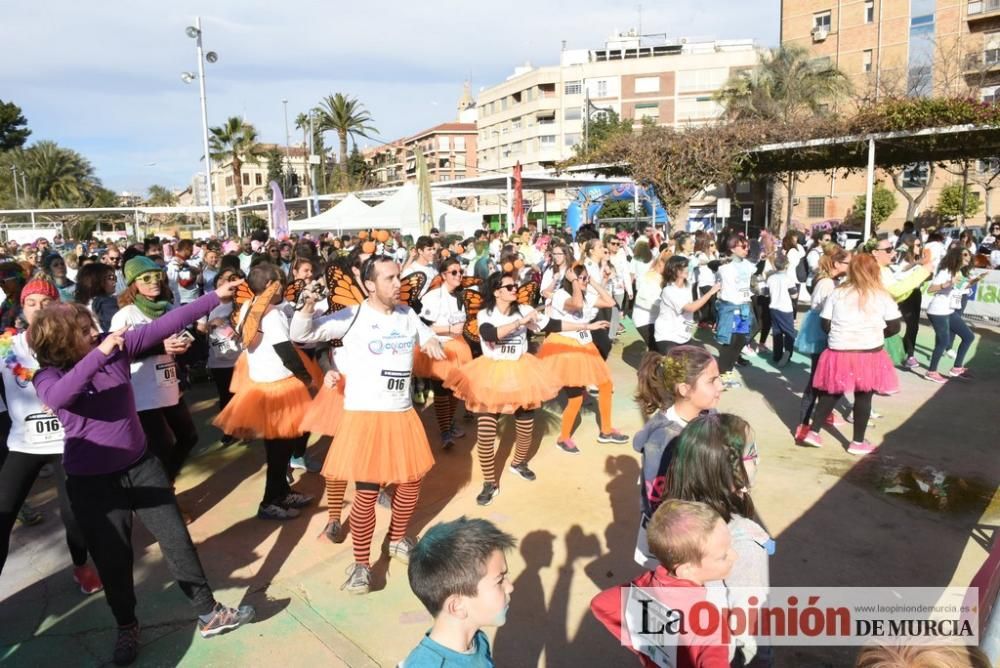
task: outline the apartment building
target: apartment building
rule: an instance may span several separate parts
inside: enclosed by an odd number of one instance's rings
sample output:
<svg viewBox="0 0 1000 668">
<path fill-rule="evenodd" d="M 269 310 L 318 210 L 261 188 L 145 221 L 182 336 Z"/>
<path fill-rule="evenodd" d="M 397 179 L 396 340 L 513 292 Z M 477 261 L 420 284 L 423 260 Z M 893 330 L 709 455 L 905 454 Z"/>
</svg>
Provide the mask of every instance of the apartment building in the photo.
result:
<svg viewBox="0 0 1000 668">
<path fill-rule="evenodd" d="M 782 0 L 781 43 L 806 47 L 818 62 L 836 66 L 848 76 L 854 87 L 854 99 L 838 101 L 844 106 L 891 96 L 974 96 L 989 102 L 995 101 L 1000 83 L 1000 0 Z M 863 175 L 835 176 L 811 174 L 797 187 L 793 218 L 802 227 L 829 220 L 843 221 L 852 211 L 856 197 L 865 193 L 865 181 Z M 960 178 L 939 168 L 917 215 L 928 224 L 937 221 L 932 211 L 942 187 Z M 927 164 L 914 164 L 903 171 L 903 185 L 914 194 L 927 184 Z M 906 200 L 897 192 L 898 208 L 882 228 L 900 227 L 906 217 Z M 970 178 L 973 196 L 986 197 L 986 193 L 974 182 L 984 175 L 978 172 Z M 890 176 L 881 171 L 879 176 L 891 190 Z M 990 164 L 983 162 L 979 167 L 988 171 Z"/>
<path fill-rule="evenodd" d="M 418 146 L 425 156 L 430 182 L 441 182 L 477 176 L 477 156 L 476 152 L 477 138 L 475 123 L 448 122 L 440 124 L 407 138 L 394 141 L 382 146 L 364 151 L 364 157 L 371 166 L 376 187 L 394 187 L 417 181 L 416 160 L 414 150 Z"/>
<path fill-rule="evenodd" d="M 256 164 L 244 160 L 241 166 L 241 173 L 243 202 L 248 203 L 263 202 L 271 199 L 271 193 L 267 181 L 269 167 L 267 159 L 261 156 Z M 213 162 L 211 173 L 213 201 L 215 205 L 227 206 L 237 204 L 237 194 L 231 160 L 223 163 Z M 305 184 L 308 167 L 308 150 L 300 145 L 285 146 L 274 144 L 260 144 L 261 153 L 275 149 L 279 151 L 287 169 L 289 165 L 301 184 Z M 192 182 L 196 202 L 208 204 L 204 193 L 204 180 L 202 175 L 197 175 Z"/>
<path fill-rule="evenodd" d="M 558 64 L 540 67 L 520 66 L 505 81 L 481 91 L 477 100 L 478 122 L 478 158 L 482 169 L 508 171 L 519 161 L 527 172 L 553 168 L 557 162 L 573 157 L 573 147 L 585 141 L 585 120 L 611 109 L 621 118 L 639 122 L 646 118 L 659 125 L 678 125 L 707 122 L 719 118 L 723 108 L 712 98 L 734 72 L 756 65 L 759 53 L 752 40 L 702 42 L 651 40 L 632 31 L 612 36 L 600 50 L 562 50 Z"/>
</svg>

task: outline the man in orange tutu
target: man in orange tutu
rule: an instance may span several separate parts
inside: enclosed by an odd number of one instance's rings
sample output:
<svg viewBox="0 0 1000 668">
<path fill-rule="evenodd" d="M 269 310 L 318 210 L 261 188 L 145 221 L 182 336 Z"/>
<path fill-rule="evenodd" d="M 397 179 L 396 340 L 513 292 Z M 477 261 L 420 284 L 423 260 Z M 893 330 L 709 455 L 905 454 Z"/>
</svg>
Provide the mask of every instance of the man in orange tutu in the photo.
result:
<svg viewBox="0 0 1000 668">
<path fill-rule="evenodd" d="M 356 481 L 357 492 L 349 515 L 355 559 L 343 588 L 351 593 L 364 594 L 370 590 L 370 548 L 375 526 L 375 507 L 381 486 L 398 484 L 392 502 L 392 517 L 389 530 L 389 556 L 407 564 L 415 541 L 405 533 L 415 508 L 421 481 L 435 462 L 422 423 L 412 407 L 410 388 L 414 349 L 418 342 L 423 352 L 437 360 L 446 357 L 439 340 L 409 307 L 398 304 L 400 285 L 399 267 L 390 256 L 376 255 L 363 262 L 360 275 L 368 295 L 360 305 L 314 319 L 315 296 L 306 294 L 304 308 L 293 316 L 290 330 L 293 341 L 304 343 L 341 340 L 344 346 L 337 356 L 338 365 L 347 380 L 344 393 L 344 410 L 322 472 L 327 478 Z"/>
</svg>

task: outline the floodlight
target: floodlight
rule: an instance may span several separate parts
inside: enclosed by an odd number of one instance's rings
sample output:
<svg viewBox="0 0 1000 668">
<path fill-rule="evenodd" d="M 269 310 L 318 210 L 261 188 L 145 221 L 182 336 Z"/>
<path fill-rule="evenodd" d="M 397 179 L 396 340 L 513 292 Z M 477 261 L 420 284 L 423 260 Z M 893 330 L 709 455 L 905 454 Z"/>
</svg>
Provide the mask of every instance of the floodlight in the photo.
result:
<svg viewBox="0 0 1000 668">
<path fill-rule="evenodd" d="M 208 51 L 205 56 L 206 60 L 210 63 L 215 63 L 218 59 L 218 54 L 213 51 Z"/>
<path fill-rule="evenodd" d="M 188 37 L 197 39 L 200 36 L 201 32 L 198 28 L 193 26 L 188 26 L 185 31 Z"/>
<path fill-rule="evenodd" d="M 190 72 L 182 72 L 181 78 L 184 83 L 190 83 L 196 79 L 196 75 Z"/>
</svg>

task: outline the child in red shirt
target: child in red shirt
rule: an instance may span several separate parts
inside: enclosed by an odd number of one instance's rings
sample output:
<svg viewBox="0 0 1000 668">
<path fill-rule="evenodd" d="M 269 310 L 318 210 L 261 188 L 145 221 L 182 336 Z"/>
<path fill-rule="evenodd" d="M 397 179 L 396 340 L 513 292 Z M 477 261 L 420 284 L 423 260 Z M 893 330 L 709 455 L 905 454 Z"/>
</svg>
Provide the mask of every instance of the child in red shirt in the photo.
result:
<svg viewBox="0 0 1000 668">
<path fill-rule="evenodd" d="M 703 503 L 670 499 L 660 504 L 647 526 L 650 551 L 661 565 L 628 583 L 603 591 L 592 600 L 591 609 L 596 618 L 629 649 L 638 655 L 642 665 L 646 667 L 669 666 L 673 668 L 729 668 L 730 647 L 717 639 L 699 637 L 681 630 L 677 635 L 677 644 L 635 647 L 633 643 L 638 631 L 633 613 L 641 608 L 633 598 L 634 588 L 649 589 L 665 588 L 672 591 L 648 592 L 657 596 L 660 609 L 666 608 L 671 611 L 689 609 L 692 604 L 709 598 L 703 583 L 723 579 L 728 576 L 736 559 L 727 525 L 713 509 Z M 664 623 L 655 615 L 643 616 L 643 626 L 648 620 L 650 628 L 660 627 Z M 625 596 L 630 599 L 626 610 Z"/>
</svg>

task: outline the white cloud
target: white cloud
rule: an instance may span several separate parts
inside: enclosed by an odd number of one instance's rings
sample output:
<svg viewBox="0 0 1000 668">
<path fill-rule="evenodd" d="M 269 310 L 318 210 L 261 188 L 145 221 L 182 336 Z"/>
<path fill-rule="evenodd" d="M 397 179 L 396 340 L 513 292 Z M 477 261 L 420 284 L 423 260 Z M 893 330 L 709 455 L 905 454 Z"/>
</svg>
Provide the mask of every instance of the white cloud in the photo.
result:
<svg viewBox="0 0 1000 668">
<path fill-rule="evenodd" d="M 296 114 L 315 105 L 322 96 L 338 91 L 353 94 L 367 106 L 386 141 L 451 119 L 451 104 L 460 96 L 462 81 L 471 76 L 474 90 L 499 82 L 525 60 L 540 65 L 556 62 L 562 39 L 569 48 L 598 47 L 614 29 L 638 25 L 638 3 L 595 0 L 487 3 L 440 0 L 376 2 L 353 4 L 314 0 L 267 4 L 216 0 L 202 19 L 206 49 L 218 51 L 219 62 L 207 66 L 210 125 L 230 115 L 243 115 L 256 124 L 263 139 L 281 143 L 285 135 L 281 99 L 289 99 L 290 126 Z M 0 60 L 0 96 L 23 107 L 35 139 L 50 138 L 86 154 L 108 186 L 118 190 L 142 190 L 152 182 L 182 187 L 199 168 L 201 130 L 197 86 L 181 83 L 180 72 L 196 69 L 194 42 L 183 31 L 208 4 L 187 0 L 171 2 L 108 0 L 93 2 L 44 1 L 36 3 L 15 3 L 6 8 L 0 38 L 9 57 Z M 642 9 L 642 30 L 647 33 L 666 32 L 672 37 L 752 38 L 767 46 L 777 43 L 778 4 L 756 0 L 673 0 Z M 302 135 L 291 127 L 292 142 Z"/>
</svg>

